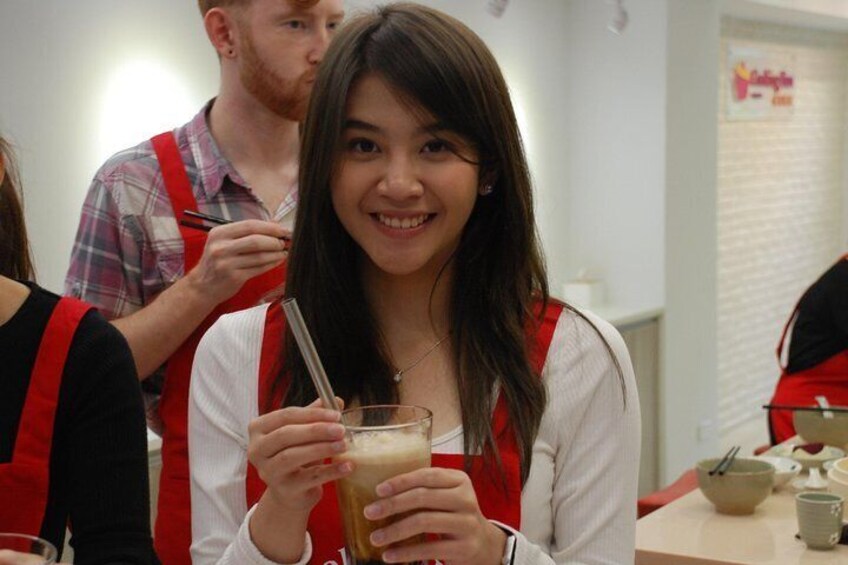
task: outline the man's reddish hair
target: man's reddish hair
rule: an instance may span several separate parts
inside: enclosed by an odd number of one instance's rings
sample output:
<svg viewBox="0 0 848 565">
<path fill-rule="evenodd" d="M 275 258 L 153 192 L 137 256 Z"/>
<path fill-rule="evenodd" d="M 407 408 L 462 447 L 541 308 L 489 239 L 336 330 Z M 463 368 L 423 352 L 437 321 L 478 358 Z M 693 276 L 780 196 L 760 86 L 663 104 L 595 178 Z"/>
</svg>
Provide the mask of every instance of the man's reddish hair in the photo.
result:
<svg viewBox="0 0 848 565">
<path fill-rule="evenodd" d="M 210 9 L 218 7 L 241 6 L 245 6 L 251 2 L 251 0 L 198 0 L 198 5 L 201 13 L 204 17 Z M 313 6 L 321 0 L 288 0 L 289 2 L 298 7 L 303 8 L 308 8 Z"/>
</svg>

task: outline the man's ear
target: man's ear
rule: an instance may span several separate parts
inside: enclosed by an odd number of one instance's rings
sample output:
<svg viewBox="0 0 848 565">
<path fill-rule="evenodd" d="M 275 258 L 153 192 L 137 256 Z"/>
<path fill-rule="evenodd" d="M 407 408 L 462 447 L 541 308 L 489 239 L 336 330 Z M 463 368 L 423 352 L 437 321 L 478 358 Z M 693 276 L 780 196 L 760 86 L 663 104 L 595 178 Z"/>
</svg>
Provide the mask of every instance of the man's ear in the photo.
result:
<svg viewBox="0 0 848 565">
<path fill-rule="evenodd" d="M 204 17 L 204 25 L 208 38 L 218 54 L 220 58 L 232 58 L 236 53 L 236 45 L 237 27 L 235 19 L 232 12 L 220 7 L 216 7 L 209 10 Z"/>
</svg>

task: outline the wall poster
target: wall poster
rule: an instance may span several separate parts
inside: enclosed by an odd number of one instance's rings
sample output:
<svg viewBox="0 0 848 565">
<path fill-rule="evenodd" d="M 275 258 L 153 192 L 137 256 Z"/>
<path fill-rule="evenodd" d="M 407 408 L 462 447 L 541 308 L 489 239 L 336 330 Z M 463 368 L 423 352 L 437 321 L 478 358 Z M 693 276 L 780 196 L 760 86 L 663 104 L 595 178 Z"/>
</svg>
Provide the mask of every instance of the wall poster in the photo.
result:
<svg viewBox="0 0 848 565">
<path fill-rule="evenodd" d="M 729 99 L 727 103 L 727 118 L 731 120 L 789 118 L 792 116 L 794 108 L 794 94 L 795 64 L 794 55 L 790 53 L 730 45 L 728 49 L 728 70 L 730 81 L 728 85 Z"/>
</svg>

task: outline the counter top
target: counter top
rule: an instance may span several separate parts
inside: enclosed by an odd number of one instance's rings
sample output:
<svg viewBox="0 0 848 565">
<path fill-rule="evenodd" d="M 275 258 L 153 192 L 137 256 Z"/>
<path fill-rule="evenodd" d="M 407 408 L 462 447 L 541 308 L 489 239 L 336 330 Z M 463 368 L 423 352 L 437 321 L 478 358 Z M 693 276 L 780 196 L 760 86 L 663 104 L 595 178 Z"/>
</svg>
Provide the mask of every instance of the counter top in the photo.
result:
<svg viewBox="0 0 848 565">
<path fill-rule="evenodd" d="M 842 564 L 848 563 L 848 545 L 838 545 L 831 551 L 819 551 L 807 549 L 804 543 L 794 537 L 797 530 L 797 523 L 793 490 L 788 488 L 774 492 L 750 516 L 730 516 L 717 513 L 700 491 L 696 489 L 636 522 L 636 565 L 705 565 L 756 563 L 763 565 Z"/>
</svg>

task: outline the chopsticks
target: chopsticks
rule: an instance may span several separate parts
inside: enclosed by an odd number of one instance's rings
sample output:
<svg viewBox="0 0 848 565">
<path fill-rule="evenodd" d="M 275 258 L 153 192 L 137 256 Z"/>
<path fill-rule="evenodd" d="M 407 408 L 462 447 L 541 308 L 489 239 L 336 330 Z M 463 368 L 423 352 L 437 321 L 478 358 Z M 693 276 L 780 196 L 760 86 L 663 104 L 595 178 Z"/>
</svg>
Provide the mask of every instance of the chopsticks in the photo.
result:
<svg viewBox="0 0 848 565">
<path fill-rule="evenodd" d="M 230 221 L 223 218 L 189 210 L 184 210 L 183 213 L 184 215 L 199 219 L 204 220 L 220 225 L 231 223 Z"/>
<path fill-rule="evenodd" d="M 229 220 L 215 216 L 189 210 L 184 210 L 183 215 L 209 222 L 218 225 L 225 225 L 233 222 Z M 189 220 L 183 218 L 179 220 L 179 224 L 183 226 L 208 232 L 216 226 L 210 226 L 202 223 Z M 283 236 L 279 238 L 286 242 L 290 241 L 290 237 Z"/>
<path fill-rule="evenodd" d="M 842 407 L 829 407 L 825 408 L 817 406 L 805 406 L 783 405 L 768 404 L 762 406 L 763 409 L 774 410 L 794 410 L 803 411 L 826 412 L 831 412 L 844 413 L 848 412 L 848 408 Z"/>
<path fill-rule="evenodd" d="M 741 448 L 741 446 L 733 446 L 724 456 L 715 467 L 707 473 L 711 476 L 718 474 L 722 476 L 729 469 L 733 461 Z"/>
</svg>

